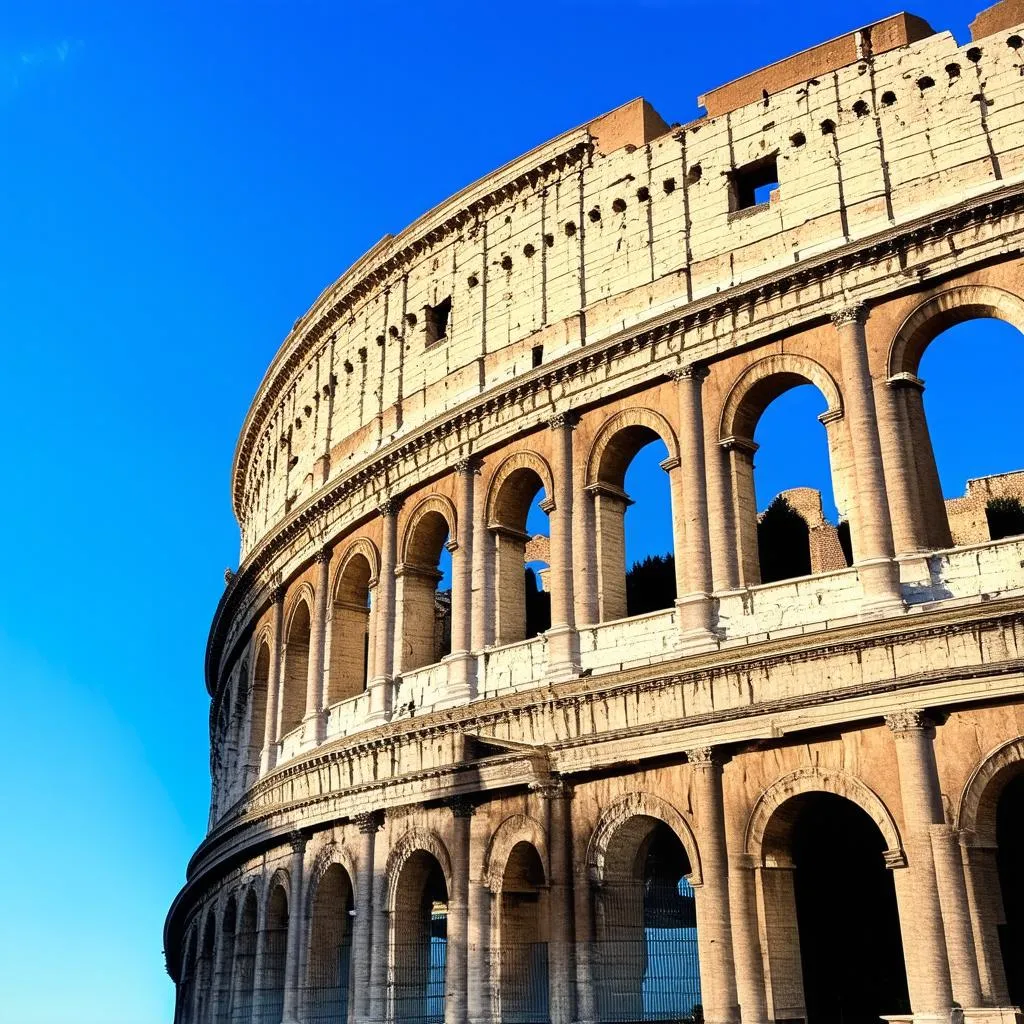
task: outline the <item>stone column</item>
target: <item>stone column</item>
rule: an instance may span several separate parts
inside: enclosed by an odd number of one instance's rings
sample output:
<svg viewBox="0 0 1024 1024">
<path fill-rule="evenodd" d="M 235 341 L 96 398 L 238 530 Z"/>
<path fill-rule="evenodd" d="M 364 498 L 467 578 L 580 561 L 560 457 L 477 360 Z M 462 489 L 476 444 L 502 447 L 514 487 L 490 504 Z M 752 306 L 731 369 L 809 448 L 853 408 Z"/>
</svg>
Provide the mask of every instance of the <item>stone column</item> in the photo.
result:
<svg viewBox="0 0 1024 1024">
<path fill-rule="evenodd" d="M 357 883 L 355 891 L 352 943 L 352 961 L 351 976 L 354 993 L 353 1004 L 353 1024 L 362 1024 L 370 1018 L 371 961 L 372 957 L 374 866 L 375 837 L 382 824 L 383 816 L 378 811 L 357 815 L 353 820 L 359 832 L 357 856 Z"/>
<path fill-rule="evenodd" d="M 597 1008 L 593 972 L 595 935 L 592 896 L 587 864 L 583 863 L 577 869 L 574 878 L 573 902 L 575 914 L 575 968 L 577 1021 L 581 1024 L 594 1024 L 597 1020 Z"/>
<path fill-rule="evenodd" d="M 755 863 L 750 855 L 738 852 L 729 854 L 729 892 L 737 993 L 742 1024 L 766 1024 L 768 1017 L 766 991 L 758 925 Z"/>
<path fill-rule="evenodd" d="M 683 536 L 683 548 L 676 547 L 675 558 L 678 566 L 681 560 L 684 589 L 677 594 L 679 627 L 685 644 L 701 647 L 714 643 L 714 606 L 710 593 L 713 588 L 703 421 L 702 386 L 708 375 L 707 367 L 697 364 L 689 364 L 671 374 L 677 382 L 679 411 L 680 481 L 681 501 L 678 508 L 673 502 L 674 537 Z M 675 528 L 676 517 L 682 518 L 682 530 Z"/>
<path fill-rule="evenodd" d="M 487 496 L 485 487 L 475 486 L 473 490 L 473 527 L 471 629 L 471 649 L 478 654 L 494 643 L 493 578 L 494 566 L 493 541 L 488 530 L 487 515 Z"/>
<path fill-rule="evenodd" d="M 902 608 L 898 566 L 893 559 L 892 531 L 883 469 L 873 388 L 868 359 L 864 326 L 868 315 L 867 306 L 858 304 L 837 312 L 832 318 L 837 333 L 842 373 L 845 417 L 849 427 L 857 486 L 857 509 L 856 524 L 861 534 L 853 542 L 866 611 Z"/>
<path fill-rule="evenodd" d="M 371 881 L 372 921 L 372 934 L 370 942 L 370 980 L 368 1000 L 369 1019 L 377 1024 L 386 1021 L 388 1016 L 388 982 L 390 947 L 390 909 L 387 904 L 387 881 L 384 861 L 378 867 L 376 848 L 374 870 Z"/>
<path fill-rule="evenodd" d="M 633 503 L 626 493 L 619 488 L 599 482 L 588 486 L 584 500 L 591 499 L 595 526 L 595 541 L 594 546 L 597 606 L 597 621 L 604 622 L 625 618 L 628 613 L 626 591 L 626 569 L 624 516 L 628 507 Z"/>
<path fill-rule="evenodd" d="M 899 374 L 887 380 L 878 397 L 879 432 L 893 534 L 894 548 L 897 555 L 905 555 L 925 550 L 927 546 L 926 529 L 922 514 L 915 461 L 905 399 L 907 390 L 921 384 L 917 378 L 907 374 Z"/>
<path fill-rule="evenodd" d="M 580 669 L 579 643 L 575 620 L 572 550 L 573 496 L 573 460 L 572 435 L 575 418 L 571 413 L 558 413 L 549 422 L 552 438 L 552 460 L 554 509 L 549 513 L 551 562 L 551 627 L 547 633 L 548 669 L 549 682 L 578 676 Z"/>
<path fill-rule="evenodd" d="M 999 938 L 998 923 L 1003 913 L 996 855 L 998 850 L 993 846 L 981 846 L 966 841 L 962 849 L 969 911 L 978 963 L 981 989 L 986 1005 L 998 1007 L 1010 1006 L 1010 1000 Z"/>
<path fill-rule="evenodd" d="M 936 1014 L 948 1016 L 953 997 L 930 833 L 931 825 L 944 821 L 933 748 L 931 723 L 922 712 L 903 711 L 886 716 L 886 723 L 894 735 L 904 822 L 904 841 L 908 862 L 910 899 L 900 901 L 900 921 L 912 1008 L 915 1014 Z"/>
<path fill-rule="evenodd" d="M 578 625 L 593 624 L 599 622 L 597 590 L 597 571 L 598 563 L 596 551 L 597 538 L 595 500 L 593 495 L 586 489 L 585 467 L 574 467 L 575 475 L 574 493 L 579 497 L 574 501 L 572 530 L 573 536 L 574 590 L 575 600 L 575 618 Z"/>
<path fill-rule="evenodd" d="M 738 550 L 736 536 L 734 501 L 731 484 L 730 456 L 727 450 L 719 443 L 718 430 L 709 430 L 705 438 L 705 453 L 709 516 L 709 535 L 712 557 L 714 591 L 729 591 L 739 588 Z"/>
<path fill-rule="evenodd" d="M 923 404 L 924 381 L 914 378 L 918 385 L 905 388 L 903 397 L 905 412 L 917 476 L 918 497 L 922 516 L 922 525 L 926 528 L 928 548 L 943 549 L 953 546 L 945 503 Z"/>
<path fill-rule="evenodd" d="M 448 700 L 452 703 L 464 703 L 472 698 L 475 688 L 475 667 L 470 653 L 472 645 L 472 584 L 474 537 L 474 477 L 477 471 L 475 459 L 464 458 L 455 465 L 456 483 L 457 543 L 452 552 L 451 652 L 446 659 L 448 666 Z"/>
<path fill-rule="evenodd" d="M 720 444 L 728 459 L 728 487 L 732 497 L 732 522 L 734 533 L 732 541 L 737 563 L 738 583 L 740 587 L 756 586 L 761 582 L 760 577 L 757 530 L 757 508 L 753 474 L 754 466 L 753 458 L 758 446 L 753 440 L 736 436 L 723 439 Z"/>
<path fill-rule="evenodd" d="M 982 1005 L 980 978 L 972 931 L 964 873 L 957 830 L 943 822 L 931 826 L 931 843 L 945 935 L 953 998 L 963 1007 L 978 1007 Z"/>
<path fill-rule="evenodd" d="M 299 1014 L 301 1010 L 301 968 L 303 957 L 303 940 L 305 933 L 304 896 L 304 883 L 303 874 L 306 837 L 297 830 L 289 836 L 292 852 L 289 870 L 289 910 L 282 1024 L 299 1024 Z"/>
<path fill-rule="evenodd" d="M 378 508 L 382 521 L 381 566 L 377 588 L 378 607 L 376 617 L 377 632 L 374 638 L 375 652 L 374 661 L 376 674 L 368 685 L 370 710 L 368 725 L 379 725 L 387 721 L 391 711 L 396 610 L 395 605 L 396 582 L 395 573 L 397 553 L 397 519 L 401 503 L 396 499 L 387 499 Z"/>
<path fill-rule="evenodd" d="M 283 604 L 286 591 L 285 587 L 278 585 L 272 592 L 273 611 L 272 628 L 272 641 L 270 655 L 270 667 L 267 683 L 265 725 L 260 770 L 263 775 L 276 765 L 278 747 L 277 726 L 281 681 L 281 648 L 283 624 Z"/>
<path fill-rule="evenodd" d="M 575 1019 L 573 1000 L 572 925 L 573 915 L 571 849 L 570 845 L 571 827 L 570 812 L 571 788 L 558 779 L 537 786 L 545 800 L 547 834 L 549 838 L 549 859 L 548 872 L 549 894 L 549 936 L 548 953 L 549 975 L 549 1016 L 551 1024 L 568 1024 Z"/>
<path fill-rule="evenodd" d="M 467 1013 L 470 1024 L 488 1024 L 491 1019 L 491 963 L 490 944 L 491 922 L 491 893 L 484 879 L 470 879 L 468 891 L 467 1000 Z"/>
<path fill-rule="evenodd" d="M 307 679 L 306 703 L 303 725 L 303 745 L 308 747 L 321 743 L 325 737 L 326 727 L 325 709 L 326 705 L 327 675 L 325 671 L 325 647 L 329 606 L 329 570 L 331 550 L 326 546 L 317 553 L 316 562 L 317 566 L 314 605 L 311 627 Z"/>
<path fill-rule="evenodd" d="M 739 1019 L 729 897 L 729 869 L 726 842 L 721 759 L 711 747 L 687 750 L 696 810 L 696 833 L 701 859 L 702 885 L 696 895 L 698 922 L 697 930 L 702 992 L 705 1020 L 710 1024 L 732 1024 Z"/>
<path fill-rule="evenodd" d="M 466 798 L 454 798 L 447 803 L 453 814 L 453 836 L 451 856 L 452 880 L 448 896 L 447 941 L 445 976 L 445 1024 L 466 1024 L 468 1017 L 467 995 L 468 933 L 468 884 L 469 880 L 471 819 L 476 807 Z"/>
</svg>

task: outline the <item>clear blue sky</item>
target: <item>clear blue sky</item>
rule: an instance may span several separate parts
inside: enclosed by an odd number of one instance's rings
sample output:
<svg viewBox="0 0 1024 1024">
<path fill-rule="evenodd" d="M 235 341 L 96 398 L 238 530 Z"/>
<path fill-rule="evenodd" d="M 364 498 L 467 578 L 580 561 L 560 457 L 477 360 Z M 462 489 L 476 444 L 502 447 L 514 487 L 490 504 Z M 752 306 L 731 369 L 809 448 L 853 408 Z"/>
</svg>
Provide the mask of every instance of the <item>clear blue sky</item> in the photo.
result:
<svg viewBox="0 0 1024 1024">
<path fill-rule="evenodd" d="M 4 382 L 5 558 L 0 577 L 0 658 L 6 746 L 0 867 L 8 881 L 0 923 L 0 1020 L 14 1024 L 155 1024 L 171 1020 L 172 993 L 160 956 L 162 919 L 206 826 L 208 701 L 202 683 L 203 649 L 225 566 L 237 564 L 238 537 L 229 506 L 228 472 L 236 434 L 255 387 L 287 329 L 328 283 L 386 232 L 396 232 L 443 197 L 530 147 L 637 95 L 646 95 L 670 122 L 692 119 L 698 92 L 900 7 L 892 0 L 848 4 L 776 3 L 557 2 L 540 5 L 340 2 L 26 2 L 4 4 L 0 24 L 0 378 Z M 990 333 L 968 339 L 935 370 L 928 399 L 955 388 L 975 401 L 940 438 L 947 492 L 960 492 L 965 475 L 1016 467 L 1020 427 L 992 390 L 1020 388 L 1021 351 Z M 817 411 L 797 393 L 770 410 L 758 437 L 761 505 L 781 487 L 821 481 L 821 459 L 805 466 L 791 424 Z M 919 12 L 964 39 L 974 6 L 933 1 Z M 1008 369 L 987 379 L 971 365 L 982 343 L 1003 346 Z M 651 529 L 649 548 L 664 551 L 665 539 Z"/>
</svg>

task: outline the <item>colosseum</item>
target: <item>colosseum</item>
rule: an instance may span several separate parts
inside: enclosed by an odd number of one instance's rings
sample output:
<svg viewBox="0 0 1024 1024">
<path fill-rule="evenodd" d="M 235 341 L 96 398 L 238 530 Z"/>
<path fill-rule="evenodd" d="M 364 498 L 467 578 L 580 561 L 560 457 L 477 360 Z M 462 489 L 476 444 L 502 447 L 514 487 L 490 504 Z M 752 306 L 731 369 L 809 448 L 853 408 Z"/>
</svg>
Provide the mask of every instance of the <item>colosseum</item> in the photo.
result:
<svg viewBox="0 0 1024 1024">
<path fill-rule="evenodd" d="M 235 452 L 231 485 L 243 550 L 214 616 L 206 656 L 212 756 L 211 820 L 164 925 L 168 969 L 177 986 L 176 1024 L 627 1024 L 659 1020 L 715 1024 L 1018 1021 L 1024 990 L 1024 529 L 987 529 L 986 508 L 1022 509 L 1020 475 L 970 481 L 963 498 L 944 501 L 922 398 L 921 358 L 934 338 L 961 321 L 993 317 L 1024 328 L 1024 0 L 1005 0 L 977 16 L 966 46 L 911 14 L 889 17 L 705 93 L 697 121 L 668 125 L 645 100 L 632 101 L 517 158 L 379 243 L 321 295 L 285 338 L 248 411 Z M 825 521 L 815 492 L 793 492 L 787 507 L 805 523 L 805 569 L 766 580 L 754 480 L 755 429 L 769 402 L 806 383 L 818 390 L 839 526 Z M 676 586 L 665 607 L 630 615 L 625 547 L 626 471 L 642 448 L 663 443 Z"/>
</svg>

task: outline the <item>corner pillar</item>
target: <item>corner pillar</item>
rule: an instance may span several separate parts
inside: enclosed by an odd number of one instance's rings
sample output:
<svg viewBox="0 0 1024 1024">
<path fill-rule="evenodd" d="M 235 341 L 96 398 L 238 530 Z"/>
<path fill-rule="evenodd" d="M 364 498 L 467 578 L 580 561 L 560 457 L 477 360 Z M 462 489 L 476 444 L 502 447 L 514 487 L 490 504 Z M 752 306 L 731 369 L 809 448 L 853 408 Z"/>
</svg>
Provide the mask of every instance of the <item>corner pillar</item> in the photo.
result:
<svg viewBox="0 0 1024 1024">
<path fill-rule="evenodd" d="M 260 771 L 263 775 L 273 769 L 276 764 L 278 748 L 277 725 L 281 683 L 281 646 L 283 626 L 283 605 L 286 589 L 280 585 L 273 588 L 272 595 L 273 612 L 272 619 L 272 638 L 267 686 L 265 724 L 263 743 L 260 761 Z"/>
<path fill-rule="evenodd" d="M 476 669 L 472 656 L 473 552 L 475 547 L 474 478 L 478 471 L 476 460 L 468 458 L 459 461 L 455 467 L 456 484 L 457 544 L 452 553 L 452 592 L 451 653 L 444 659 L 448 666 L 448 691 L 446 703 L 465 703 L 475 695 Z"/>
<path fill-rule="evenodd" d="M 573 518 L 573 461 L 572 434 L 576 419 L 572 413 L 559 413 L 548 421 L 552 439 L 552 460 L 554 509 L 549 513 L 551 554 L 551 628 L 547 631 L 548 671 L 549 682 L 578 676 L 580 669 L 579 641 L 575 621 L 572 530 Z"/>
<path fill-rule="evenodd" d="M 303 747 L 310 747 L 323 742 L 326 734 L 326 691 L 325 652 L 329 599 L 329 569 L 331 549 L 326 545 L 316 555 L 317 572 L 315 587 L 314 610 L 311 628 L 305 710 L 303 722 Z"/>
<path fill-rule="evenodd" d="M 737 993 L 742 1024 L 767 1024 L 768 1016 L 764 970 L 758 927 L 755 861 L 750 855 L 743 853 L 729 853 L 729 892 Z"/>
<path fill-rule="evenodd" d="M 397 499 L 387 499 L 377 508 L 382 521 L 381 563 L 377 589 L 378 607 L 376 615 L 376 626 L 374 664 L 376 675 L 369 681 L 369 708 L 368 724 L 372 726 L 383 724 L 391 715 L 396 609 L 396 587 L 397 519 L 401 504 Z"/>
<path fill-rule="evenodd" d="M 865 329 L 868 313 L 866 305 L 856 304 L 834 314 L 832 318 L 838 338 L 844 395 L 845 417 L 849 425 L 857 490 L 855 526 L 859 529 L 860 537 L 853 537 L 856 564 L 863 591 L 863 609 L 868 613 L 898 610 L 903 608 L 898 567 L 893 558 L 894 550 L 872 382 L 868 360 Z"/>
<path fill-rule="evenodd" d="M 301 985 L 301 968 L 303 957 L 302 940 L 305 933 L 304 904 L 304 879 L 303 874 L 306 837 L 297 830 L 288 837 L 293 851 L 290 862 L 289 909 L 284 985 L 282 1024 L 299 1024 Z"/>
<path fill-rule="evenodd" d="M 469 926 L 468 909 L 471 821 L 476 805 L 464 798 L 454 798 L 448 803 L 453 815 L 452 873 L 451 886 L 448 896 L 447 945 L 445 973 L 445 1024 L 468 1024 L 468 991 L 467 978 Z"/>
<path fill-rule="evenodd" d="M 383 817 L 379 811 L 357 815 L 354 821 L 359 833 L 357 853 L 358 882 L 355 893 L 352 944 L 352 982 L 354 990 L 353 1011 L 354 1024 L 363 1024 L 370 1019 L 371 964 L 372 958 L 374 866 L 376 833 L 382 825 Z"/>
</svg>

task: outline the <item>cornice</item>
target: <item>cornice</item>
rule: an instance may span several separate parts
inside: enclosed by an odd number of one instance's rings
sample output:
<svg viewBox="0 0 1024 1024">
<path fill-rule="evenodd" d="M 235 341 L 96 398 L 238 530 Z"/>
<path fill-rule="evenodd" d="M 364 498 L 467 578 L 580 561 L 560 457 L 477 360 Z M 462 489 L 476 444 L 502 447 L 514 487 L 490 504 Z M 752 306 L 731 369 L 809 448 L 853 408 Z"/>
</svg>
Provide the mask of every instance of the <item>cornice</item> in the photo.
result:
<svg viewBox="0 0 1024 1024">
<path fill-rule="evenodd" d="M 639 327 L 626 329 L 531 373 L 518 377 L 511 385 L 479 395 L 374 453 L 297 509 L 272 533 L 262 538 L 229 583 L 216 609 L 209 637 L 205 662 L 207 690 L 215 697 L 218 687 L 216 658 L 226 625 L 248 591 L 271 585 L 271 577 L 266 572 L 276 555 L 295 539 L 316 533 L 316 523 L 326 512 L 377 482 L 390 478 L 389 472 L 420 452 L 502 410 L 537 396 L 546 400 L 564 384 L 616 359 L 617 355 L 635 352 L 671 337 L 681 349 L 683 335 L 720 320 L 734 322 L 737 314 L 796 289 L 806 288 L 860 267 L 897 257 L 926 242 L 1024 210 L 1024 185 L 1015 185 L 1000 190 L 850 245 L 657 316 Z M 809 326 L 865 299 L 848 295 L 836 309 L 825 301 L 806 311 L 799 325 L 788 324 L 787 331 Z M 887 295 L 932 285 L 914 278 L 888 290 Z M 666 377 L 679 366 L 677 350 L 665 364 Z M 699 354 L 702 364 L 724 358 L 721 353 Z"/>
</svg>

